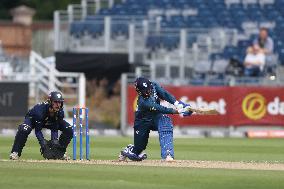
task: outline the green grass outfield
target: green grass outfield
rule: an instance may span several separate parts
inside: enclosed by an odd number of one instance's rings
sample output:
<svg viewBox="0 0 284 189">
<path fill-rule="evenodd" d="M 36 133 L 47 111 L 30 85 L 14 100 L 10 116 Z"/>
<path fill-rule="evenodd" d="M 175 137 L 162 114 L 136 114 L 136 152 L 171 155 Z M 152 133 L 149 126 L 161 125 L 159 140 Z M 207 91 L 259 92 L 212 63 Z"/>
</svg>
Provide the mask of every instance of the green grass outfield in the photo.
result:
<svg viewBox="0 0 284 189">
<path fill-rule="evenodd" d="M 258 170 L 247 170 L 196 168 L 155 167 L 108 165 L 99 165 L 60 163 L 32 163 L 20 161 L 0 161 L 0 188 L 6 189 L 25 188 L 35 189 L 52 188 L 80 188 L 84 189 L 89 188 L 118 188 L 125 189 L 129 188 L 133 189 L 140 188 L 179 188 L 210 189 L 230 189 L 269 188 L 274 189 L 279 188 L 284 188 L 284 171 Z M 175 139 L 175 147 L 176 159 L 183 160 L 201 160 L 224 161 L 232 161 L 237 162 L 241 161 L 250 162 L 284 163 L 284 139 L 183 139 Z M 91 137 L 91 159 L 112 160 L 117 159 L 118 152 L 125 146 L 133 141 L 131 138 L 114 137 Z M 39 153 L 39 146 L 35 138 L 29 138 L 22 155 L 21 159 L 43 160 Z M 0 136 L 0 159 L 8 159 L 13 138 Z M 157 138 L 150 138 L 149 145 L 147 151 L 149 159 L 160 159 L 160 150 Z M 72 154 L 70 147 L 69 154 Z"/>
</svg>

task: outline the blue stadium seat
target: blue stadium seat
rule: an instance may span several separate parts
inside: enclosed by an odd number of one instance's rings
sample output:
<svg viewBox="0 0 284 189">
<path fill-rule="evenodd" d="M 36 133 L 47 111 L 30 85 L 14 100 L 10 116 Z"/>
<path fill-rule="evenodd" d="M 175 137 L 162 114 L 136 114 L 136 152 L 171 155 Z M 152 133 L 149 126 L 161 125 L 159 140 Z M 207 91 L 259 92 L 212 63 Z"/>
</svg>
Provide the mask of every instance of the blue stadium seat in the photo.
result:
<svg viewBox="0 0 284 189">
<path fill-rule="evenodd" d="M 175 21 L 183 21 L 184 19 L 185 18 L 181 15 L 174 15 L 176 16 L 172 16 L 171 19 Z"/>
<path fill-rule="evenodd" d="M 263 15 L 261 11 L 249 11 L 248 10 L 247 15 L 251 20 L 257 20 L 263 18 Z"/>
<path fill-rule="evenodd" d="M 271 12 L 275 10 L 275 4 L 266 4 L 262 7 L 262 11 L 266 11 L 264 12 L 268 11 L 272 11 Z"/>
<path fill-rule="evenodd" d="M 238 48 L 233 46 L 227 46 L 226 48 L 225 46 L 224 53 L 224 57 L 227 59 L 229 59 L 233 57 L 238 55 L 239 51 L 238 53 Z"/>
<path fill-rule="evenodd" d="M 135 4 L 131 5 L 124 7 L 124 10 L 130 15 L 146 15 L 149 8 L 146 6 L 142 6 L 138 4 Z"/>
<path fill-rule="evenodd" d="M 247 17 L 247 12 L 240 10 L 242 11 L 233 11 L 232 10 L 231 15 L 233 19 L 238 19 L 242 18 Z"/>
<path fill-rule="evenodd" d="M 226 7 L 226 6 L 224 2 L 224 0 L 209 0 L 211 1 L 206 1 L 206 4 L 210 6 L 210 7 L 214 7 L 215 5 L 215 7 L 221 4 L 225 9 Z"/>
<path fill-rule="evenodd" d="M 88 21 L 84 22 L 85 31 L 92 36 L 95 37 L 103 35 L 104 29 L 104 23 L 102 22 L 93 22 L 89 21 L 87 22 Z"/>
<path fill-rule="evenodd" d="M 187 20 L 187 24 L 186 22 L 187 27 L 192 28 L 202 28 L 203 26 L 202 22 L 199 21 L 199 19 L 195 19 L 193 20 Z"/>
<path fill-rule="evenodd" d="M 241 4 L 236 3 L 235 4 L 231 4 L 229 9 L 232 10 L 243 10 L 244 9 L 243 4 L 239 3 Z"/>
<path fill-rule="evenodd" d="M 203 26 L 207 28 L 210 28 L 211 26 L 211 28 L 219 26 L 218 22 L 217 21 L 214 17 L 208 17 L 206 20 L 204 17 L 202 24 L 203 22 Z"/>
<path fill-rule="evenodd" d="M 235 23 L 229 18 L 225 19 L 222 19 L 218 20 L 219 25 L 223 27 L 230 28 L 236 28 L 237 27 Z"/>
<path fill-rule="evenodd" d="M 161 47 L 161 37 L 159 36 L 151 35 L 147 37 L 146 43 L 146 47 L 151 48 L 149 49 L 155 50 L 160 47 Z"/>
<path fill-rule="evenodd" d="M 184 5 L 185 3 L 178 1 L 173 1 L 172 4 L 173 7 L 179 9 L 183 9 L 184 7 Z"/>
<path fill-rule="evenodd" d="M 282 16 L 277 12 L 275 11 L 266 11 L 268 12 L 264 12 L 265 17 L 271 20 L 275 20 L 277 18 Z"/>
<path fill-rule="evenodd" d="M 197 37 L 195 36 L 188 35 L 187 38 L 187 45 L 188 47 L 192 47 L 193 44 L 197 41 Z"/>
<path fill-rule="evenodd" d="M 180 41 L 179 36 L 176 36 L 166 35 L 161 37 L 161 42 L 162 46 L 169 50 L 172 50 L 178 48 L 178 47 Z"/>
<path fill-rule="evenodd" d="M 210 79 L 208 83 L 209 86 L 224 86 L 229 84 L 226 80 L 222 79 L 217 79 L 219 78 L 215 79 Z"/>
<path fill-rule="evenodd" d="M 124 22 L 120 22 L 118 23 L 113 23 L 111 26 L 111 32 L 113 36 L 120 35 L 128 36 L 128 24 L 127 22 L 123 23 Z"/>
<path fill-rule="evenodd" d="M 165 28 L 170 27 L 170 23 L 168 21 L 164 20 L 162 20 L 160 24 L 162 28 Z"/>
<path fill-rule="evenodd" d="M 252 45 L 252 41 L 248 40 L 242 40 L 238 42 L 238 47 L 244 49 L 245 47 L 245 49 Z"/>
<path fill-rule="evenodd" d="M 248 85 L 246 84 L 252 85 L 256 85 L 260 83 L 261 83 L 261 79 L 258 77 L 239 77 L 239 78 L 237 77 L 235 81 L 238 85 Z"/>
<path fill-rule="evenodd" d="M 176 24 L 176 28 L 186 28 L 186 26 L 187 26 L 185 22 L 181 21 L 177 21 Z"/>
<path fill-rule="evenodd" d="M 71 23 L 70 28 L 70 34 L 75 37 L 78 38 L 84 33 L 85 27 L 85 23 L 81 21 L 75 21 Z"/>
<path fill-rule="evenodd" d="M 258 38 L 258 34 L 254 34 L 250 36 L 250 41 L 252 41 L 252 42 L 256 39 Z"/>
<path fill-rule="evenodd" d="M 282 0 L 275 0 L 275 4 L 274 2 L 275 7 L 283 7 L 284 5 L 284 1 Z"/>
<path fill-rule="evenodd" d="M 125 4 L 129 4 L 129 5 L 133 4 L 137 4 L 137 0 L 126 0 Z"/>
<path fill-rule="evenodd" d="M 99 14 L 102 15 L 110 15 L 111 14 L 111 10 L 109 9 L 102 8 L 101 10 L 100 8 Z"/>
<path fill-rule="evenodd" d="M 199 12 L 199 16 L 206 19 L 207 18 L 209 18 L 213 16 L 212 12 L 208 10 L 204 10 L 206 11 L 201 11 Z"/>
<path fill-rule="evenodd" d="M 262 8 L 261 7 L 259 4 L 248 4 L 245 9 L 248 11 L 261 11 Z"/>
</svg>

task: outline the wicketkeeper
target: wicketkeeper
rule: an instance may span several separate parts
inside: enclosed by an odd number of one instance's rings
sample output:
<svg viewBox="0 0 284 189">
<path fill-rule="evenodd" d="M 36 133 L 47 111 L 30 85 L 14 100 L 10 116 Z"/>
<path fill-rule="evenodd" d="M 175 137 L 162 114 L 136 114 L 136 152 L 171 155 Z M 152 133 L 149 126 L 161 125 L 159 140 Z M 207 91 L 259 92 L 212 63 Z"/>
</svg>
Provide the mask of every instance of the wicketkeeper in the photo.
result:
<svg viewBox="0 0 284 189">
<path fill-rule="evenodd" d="M 189 116 L 193 113 L 185 109 L 190 105 L 181 102 L 176 100 L 174 96 L 164 89 L 157 83 L 151 81 L 143 77 L 138 77 L 135 82 L 135 88 L 138 94 L 137 106 L 135 114 L 134 129 L 134 145 L 130 144 L 122 151 L 120 152 L 119 159 L 120 161 L 124 161 L 127 158 L 134 161 L 141 161 L 147 158 L 147 155 L 141 151 L 145 150 L 148 143 L 149 134 L 151 130 L 158 131 L 159 135 L 159 139 L 161 150 L 161 156 L 163 160 L 169 161 L 173 161 L 174 157 L 173 134 L 173 126 L 171 118 L 164 114 L 181 114 L 184 116 Z M 160 99 L 164 100 L 174 105 L 175 105 L 176 109 L 172 108 L 168 108 L 160 105 Z"/>
<path fill-rule="evenodd" d="M 35 134 L 37 138 L 40 145 L 40 151 L 42 155 L 45 159 L 66 159 L 67 157 L 65 154 L 67 147 L 71 140 L 73 136 L 73 132 L 72 127 L 69 123 L 64 120 L 64 115 L 63 106 L 64 100 L 62 94 L 56 91 L 50 93 L 47 100 L 36 105 L 27 112 L 24 122 L 20 125 L 19 125 L 10 156 L 10 159 L 15 160 L 19 159 L 21 155 L 26 142 L 29 135 L 34 128 Z M 42 131 L 43 127 L 44 128 L 51 130 L 51 140 L 45 140 Z M 62 131 L 58 141 L 58 130 Z"/>
</svg>

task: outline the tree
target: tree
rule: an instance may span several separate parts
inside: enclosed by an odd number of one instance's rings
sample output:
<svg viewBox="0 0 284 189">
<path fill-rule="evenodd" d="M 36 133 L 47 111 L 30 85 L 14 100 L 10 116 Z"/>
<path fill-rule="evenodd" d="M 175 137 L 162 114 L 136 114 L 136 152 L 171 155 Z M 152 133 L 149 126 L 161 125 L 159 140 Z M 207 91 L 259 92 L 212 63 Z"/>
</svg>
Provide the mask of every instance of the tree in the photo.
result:
<svg viewBox="0 0 284 189">
<path fill-rule="evenodd" d="M 80 4 L 82 0 L 50 0 L 46 1 L 40 0 L 1 0 L 0 7 L 0 19 L 4 20 L 11 19 L 10 9 L 11 11 L 11 9 L 21 5 L 25 5 L 35 9 L 36 13 L 34 19 L 37 20 L 52 20 L 53 18 L 53 12 L 56 10 L 66 10 L 69 3 L 70 4 Z"/>
</svg>

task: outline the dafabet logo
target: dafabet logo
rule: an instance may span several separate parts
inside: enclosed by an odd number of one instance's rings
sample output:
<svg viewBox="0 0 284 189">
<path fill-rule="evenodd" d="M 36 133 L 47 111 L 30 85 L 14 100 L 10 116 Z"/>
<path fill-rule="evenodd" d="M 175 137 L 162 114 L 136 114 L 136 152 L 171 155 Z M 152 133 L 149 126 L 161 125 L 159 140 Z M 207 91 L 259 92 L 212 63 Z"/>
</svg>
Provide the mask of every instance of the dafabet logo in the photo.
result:
<svg viewBox="0 0 284 189">
<path fill-rule="evenodd" d="M 257 120 L 262 118 L 266 113 L 266 99 L 260 94 L 256 93 L 253 93 L 249 94 L 243 99 L 242 104 L 242 109 L 245 115 L 249 118 L 253 120 Z"/>
<path fill-rule="evenodd" d="M 246 96 L 245 97 L 242 102 L 242 110 L 247 118 L 254 120 L 258 120 L 262 118 L 267 114 L 272 115 L 284 115 L 284 102 L 280 101 L 280 98 L 276 96 L 273 101 L 267 102 L 267 99 L 262 95 L 258 93 L 251 93 Z"/>
</svg>

